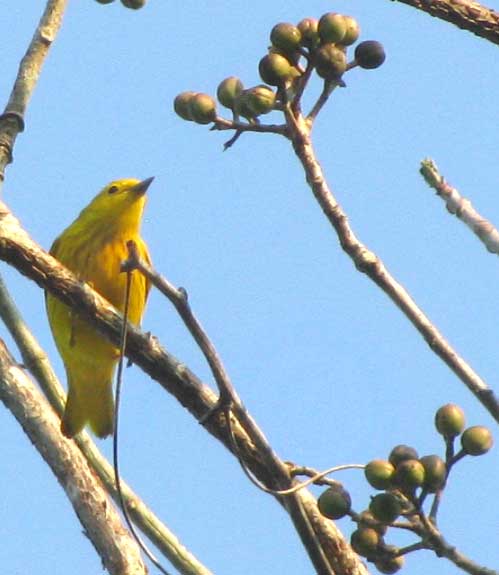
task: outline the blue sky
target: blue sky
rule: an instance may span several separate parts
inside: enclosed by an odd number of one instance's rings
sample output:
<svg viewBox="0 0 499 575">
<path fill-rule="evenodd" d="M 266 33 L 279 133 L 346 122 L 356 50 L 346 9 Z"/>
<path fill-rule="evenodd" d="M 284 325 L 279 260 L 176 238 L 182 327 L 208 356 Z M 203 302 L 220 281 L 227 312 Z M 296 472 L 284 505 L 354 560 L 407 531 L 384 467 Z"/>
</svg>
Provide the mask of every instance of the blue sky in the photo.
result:
<svg viewBox="0 0 499 575">
<path fill-rule="evenodd" d="M 157 270 L 189 291 L 191 304 L 217 346 L 240 395 L 282 458 L 318 468 L 385 457 L 395 444 L 411 443 L 423 454 L 443 452 L 443 444 L 432 426 L 434 411 L 451 401 L 464 407 L 469 424 L 497 425 L 466 389 L 436 357 L 386 296 L 353 268 L 315 202 L 289 144 L 277 136 L 245 134 L 229 152 L 221 153 L 227 136 L 181 120 L 171 111 L 174 96 L 184 90 L 213 92 L 225 76 L 238 75 L 248 87 L 258 83 L 257 63 L 265 53 L 271 27 L 280 20 L 294 22 L 332 10 L 351 14 L 361 22 L 362 38 L 382 41 L 388 54 L 385 65 L 377 71 L 354 70 L 346 76 L 348 88 L 336 91 L 314 128 L 314 144 L 327 178 L 359 238 L 377 253 L 461 354 L 494 389 L 498 387 L 499 314 L 497 257 L 488 253 L 470 231 L 449 214 L 418 174 L 419 160 L 431 155 L 449 180 L 491 221 L 499 223 L 497 142 L 499 74 L 498 47 L 408 7 L 385 0 L 262 2 L 175 3 L 152 0 L 140 12 L 86 0 L 70 3 L 61 32 L 47 60 L 6 175 L 3 198 L 32 236 L 45 248 L 105 183 L 116 178 L 157 176 L 150 190 L 143 230 Z M 257 491 L 242 474 L 236 461 L 157 385 L 135 367 L 127 371 L 122 415 L 121 466 L 124 477 L 202 562 L 218 574 L 312 573 L 311 565 L 285 514 L 272 498 Z M 2 498 L 0 505 L 0 561 L 5 573 L 98 573 L 101 567 L 63 492 L 10 413 L 0 410 Z M 497 480 L 497 448 L 484 457 L 462 461 L 451 477 L 440 513 L 440 525 L 448 540 L 478 562 L 494 569 L 499 564 Z M 2 101 L 6 103 L 15 74 L 45 3 L 4 1 L 0 86 Z M 207 382 L 211 381 L 207 366 L 167 301 L 153 292 L 143 326 Z M 1 269 L 25 317 L 64 381 L 64 373 L 49 332 L 40 290 L 3 264 Z M 408 557 L 404 574 L 451 575 L 460 571 L 426 551 Z M 371 493 L 359 471 L 337 476 L 351 492 L 355 509 L 363 510 Z M 353 525 L 344 518 L 339 525 L 348 534 Z M 104 452 L 110 455 L 111 441 L 99 442 Z"/>
</svg>

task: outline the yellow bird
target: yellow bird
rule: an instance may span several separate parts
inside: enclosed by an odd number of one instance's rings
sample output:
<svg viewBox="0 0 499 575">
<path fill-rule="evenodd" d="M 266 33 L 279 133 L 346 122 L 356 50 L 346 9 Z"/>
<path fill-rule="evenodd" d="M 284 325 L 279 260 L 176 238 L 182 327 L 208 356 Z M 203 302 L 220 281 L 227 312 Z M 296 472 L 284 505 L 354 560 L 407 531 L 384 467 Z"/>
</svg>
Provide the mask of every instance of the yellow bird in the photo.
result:
<svg viewBox="0 0 499 575">
<path fill-rule="evenodd" d="M 120 272 L 120 265 L 127 257 L 126 241 L 134 239 L 142 259 L 149 263 L 150 259 L 147 246 L 140 236 L 140 227 L 146 198 L 145 194 L 153 178 L 144 180 L 128 179 L 113 181 L 103 189 L 53 243 L 50 253 L 82 280 L 86 282 L 119 310 L 123 312 L 126 281 L 126 274 Z M 113 433 L 113 418 L 114 406 L 112 390 L 113 377 L 119 354 L 118 349 L 67 306 L 47 292 L 46 297 L 46 307 L 51 330 L 66 370 L 68 386 L 68 394 L 65 410 L 61 424 L 61 431 L 68 437 L 73 437 L 88 423 L 96 435 L 103 438 Z M 150 286 L 148 281 L 139 271 L 132 271 L 129 310 L 129 320 L 139 326 L 143 314 Z"/>
</svg>

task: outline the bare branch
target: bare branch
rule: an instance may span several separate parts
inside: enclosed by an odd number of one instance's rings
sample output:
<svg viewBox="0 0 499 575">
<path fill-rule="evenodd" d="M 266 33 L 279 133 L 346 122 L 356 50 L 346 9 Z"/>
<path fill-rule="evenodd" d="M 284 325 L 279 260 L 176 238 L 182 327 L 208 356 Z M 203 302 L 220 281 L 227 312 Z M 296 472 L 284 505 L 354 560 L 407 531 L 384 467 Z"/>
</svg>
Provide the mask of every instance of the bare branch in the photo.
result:
<svg viewBox="0 0 499 575">
<path fill-rule="evenodd" d="M 437 18 L 450 22 L 458 27 L 469 31 L 476 35 L 486 39 L 495 44 L 499 44 L 499 13 L 476 2 L 471 0 L 398 0 L 398 1 L 423 11 Z"/>
<path fill-rule="evenodd" d="M 5 205 L 0 202 L 0 258 L 53 294 L 83 317 L 114 344 L 118 346 L 123 318 L 107 301 L 78 279 L 32 241 Z M 287 509 L 319 575 L 361 575 L 366 573 L 364 565 L 350 547 L 334 524 L 319 513 L 316 500 L 305 488 L 294 495 L 277 499 Z M 158 382 L 199 420 L 212 411 L 218 399 L 213 391 L 201 382 L 187 367 L 165 351 L 156 340 L 130 324 L 128 328 L 127 356 Z M 291 480 L 286 464 L 270 467 L 266 466 L 266 454 L 261 452 L 236 420 L 233 427 L 237 442 L 239 455 L 243 457 L 246 465 L 262 483 L 270 485 L 287 485 Z M 231 450 L 231 444 L 223 414 L 216 412 L 203 423 L 204 427 Z"/>
<path fill-rule="evenodd" d="M 18 73 L 8 102 L 3 113 L 0 117 L 0 188 L 4 179 L 5 168 L 13 159 L 13 148 L 18 134 L 24 130 L 24 119 L 26 108 L 38 80 L 44 61 L 61 25 L 63 14 L 68 0 L 49 0 L 29 46 L 21 61 Z"/>
<path fill-rule="evenodd" d="M 448 184 L 439 172 L 436 164 L 430 159 L 426 159 L 421 162 L 420 172 L 429 186 L 435 189 L 436 193 L 445 201 L 447 210 L 466 224 L 478 237 L 483 243 L 489 252 L 499 254 L 499 232 L 492 223 L 480 215 L 473 207 L 470 201 L 460 195 L 457 189 Z"/>
<path fill-rule="evenodd" d="M 424 338 L 430 347 L 462 381 L 489 412 L 495 420 L 499 423 L 499 402 L 494 393 L 471 367 L 452 347 L 436 327 L 418 306 L 404 287 L 395 280 L 378 256 L 372 252 L 358 240 L 348 222 L 347 216 L 336 200 L 328 186 L 314 152 L 307 122 L 301 115 L 296 117 L 287 112 L 287 119 L 291 134 L 291 139 L 295 152 L 305 171 L 307 180 L 319 205 L 335 230 L 342 247 L 354 262 L 358 270 L 364 273 L 383 290 L 404 314 Z"/>
<path fill-rule="evenodd" d="M 8 351 L 4 343 L 0 339 L 0 396 L 5 404 L 15 416 L 40 454 L 48 464 L 64 489 L 86 533 L 109 572 L 114 575 L 138 575 L 147 573 L 147 569 L 142 561 L 138 547 L 122 524 L 120 517 L 99 480 L 74 442 L 65 438 L 60 431 L 60 421 L 55 413 L 27 375 L 17 364 Z"/>
<path fill-rule="evenodd" d="M 35 339 L 19 313 L 3 282 L 0 277 L 0 315 L 14 339 L 21 353 L 24 364 L 34 376 L 52 407 L 59 416 L 62 414 L 65 400 L 65 394 L 43 350 Z M 167 559 L 184 575 L 210 575 L 210 571 L 196 559 L 167 527 L 122 479 L 121 487 L 130 514 L 135 524 L 154 544 Z M 90 465 L 94 470 L 115 502 L 118 503 L 112 467 L 87 433 L 83 432 L 77 435 L 74 439 Z"/>
</svg>

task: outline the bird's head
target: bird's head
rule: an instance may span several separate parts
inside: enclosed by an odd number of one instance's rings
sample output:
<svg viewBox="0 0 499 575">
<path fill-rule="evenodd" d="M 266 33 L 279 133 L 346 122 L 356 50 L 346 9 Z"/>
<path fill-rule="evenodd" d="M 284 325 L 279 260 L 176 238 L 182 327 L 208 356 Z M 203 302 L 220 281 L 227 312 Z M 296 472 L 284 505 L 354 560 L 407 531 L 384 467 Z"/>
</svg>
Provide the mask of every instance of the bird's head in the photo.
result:
<svg viewBox="0 0 499 575">
<path fill-rule="evenodd" d="M 138 228 L 146 200 L 146 192 L 154 178 L 152 177 L 141 181 L 137 179 L 124 179 L 112 181 L 99 192 L 85 209 L 81 212 L 80 216 L 91 221 L 94 225 L 125 228 Z"/>
</svg>

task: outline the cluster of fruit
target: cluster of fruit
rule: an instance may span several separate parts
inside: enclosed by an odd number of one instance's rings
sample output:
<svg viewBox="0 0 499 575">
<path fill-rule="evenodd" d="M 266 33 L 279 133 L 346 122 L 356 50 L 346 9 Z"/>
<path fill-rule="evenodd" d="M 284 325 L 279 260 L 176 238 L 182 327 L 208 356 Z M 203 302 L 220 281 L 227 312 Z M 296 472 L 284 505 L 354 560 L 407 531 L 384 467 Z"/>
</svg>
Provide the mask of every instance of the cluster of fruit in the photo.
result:
<svg viewBox="0 0 499 575">
<path fill-rule="evenodd" d="M 121 3 L 126 7 L 132 9 L 138 9 L 142 8 L 145 4 L 147 0 L 121 0 Z M 103 4 L 109 4 L 115 1 L 113 0 L 96 0 L 98 3 Z"/>
<path fill-rule="evenodd" d="M 348 70 L 357 66 L 367 69 L 373 69 L 381 66 L 385 59 L 384 47 L 377 41 L 363 41 L 356 46 L 353 61 L 347 62 L 347 48 L 358 40 L 360 29 L 357 21 L 353 17 L 331 12 L 323 15 L 319 20 L 312 18 L 305 18 L 296 25 L 285 23 L 276 24 L 269 35 L 271 44 L 267 54 L 259 61 L 259 74 L 265 84 L 245 89 L 240 79 L 233 76 L 227 78 L 220 83 L 217 90 L 217 96 L 219 103 L 232 111 L 236 120 L 241 115 L 250 122 L 257 122 L 257 117 L 276 109 L 281 109 L 285 103 L 300 95 L 313 70 L 330 85 L 343 85 L 342 75 Z M 174 103 L 174 110 L 182 119 L 206 125 L 216 120 L 217 114 L 215 99 L 207 94 L 187 91 L 176 96 Z M 278 88 L 276 93 L 270 86 Z"/>
<path fill-rule="evenodd" d="M 319 509 L 324 516 L 333 519 L 338 519 L 347 515 L 357 522 L 357 529 L 351 534 L 351 545 L 356 552 L 374 563 L 378 570 L 383 573 L 396 573 L 404 564 L 404 550 L 385 543 L 384 536 L 390 526 L 397 526 L 395 522 L 401 517 L 405 520 L 403 527 L 419 535 L 425 530 L 423 504 L 427 495 L 440 493 L 445 487 L 452 466 L 466 455 L 477 456 L 488 452 L 494 441 L 489 430 L 482 426 L 475 426 L 465 429 L 465 417 L 461 408 L 453 404 L 447 404 L 436 411 L 435 422 L 437 430 L 444 438 L 446 445 L 446 461 L 437 455 L 428 455 L 420 457 L 414 448 L 404 445 L 397 445 L 390 453 L 388 460 L 377 459 L 370 462 L 364 468 L 365 477 L 372 487 L 383 492 L 372 497 L 368 509 L 359 514 L 352 511 L 350 494 L 340 484 L 331 486 L 321 494 L 318 501 Z M 461 449 L 454 454 L 454 440 L 461 435 Z M 439 506 L 433 506 L 429 520 L 433 523 Z"/>
</svg>

